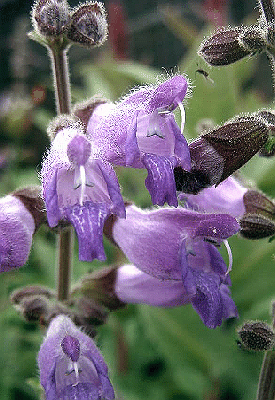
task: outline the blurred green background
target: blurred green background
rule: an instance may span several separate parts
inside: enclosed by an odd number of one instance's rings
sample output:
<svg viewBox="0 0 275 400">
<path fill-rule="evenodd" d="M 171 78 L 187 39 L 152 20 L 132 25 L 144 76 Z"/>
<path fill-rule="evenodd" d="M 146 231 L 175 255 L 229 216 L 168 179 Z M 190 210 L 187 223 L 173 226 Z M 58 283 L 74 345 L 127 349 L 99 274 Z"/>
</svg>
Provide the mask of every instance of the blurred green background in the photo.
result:
<svg viewBox="0 0 275 400">
<path fill-rule="evenodd" d="M 275 244 L 266 240 L 250 241 L 234 236 L 230 241 L 234 259 L 232 273 L 232 294 L 240 315 L 239 320 L 229 320 L 215 330 L 207 329 L 190 306 L 167 310 L 141 305 L 128 307 L 110 315 L 108 323 L 99 329 L 98 344 L 109 366 L 110 376 L 115 388 L 118 400 L 198 400 L 250 400 L 255 398 L 262 355 L 241 350 L 236 343 L 236 329 L 246 320 L 262 319 L 271 322 L 271 305 L 275 295 Z M 110 39 L 106 45 L 92 52 L 74 47 L 69 50 L 73 103 L 99 93 L 115 101 L 135 85 L 157 82 L 160 75 L 166 76 L 175 72 L 187 74 L 193 94 L 185 101 L 186 113 L 185 135 L 189 141 L 197 135 L 197 126 L 202 119 L 211 118 L 216 125 L 237 114 L 272 106 L 273 93 L 270 69 L 265 55 L 243 60 L 228 67 L 210 68 L 198 57 L 196 52 L 203 38 L 219 24 L 254 23 L 257 18 L 256 2 L 244 1 L 170 1 L 165 2 L 129 1 L 122 3 L 109 1 Z M 30 28 L 28 18 L 32 2 L 2 0 L 0 6 L 1 37 L 0 150 L 0 195 L 5 195 L 16 188 L 39 183 L 37 175 L 43 153 L 49 144 L 46 134 L 47 124 L 55 114 L 53 90 L 46 50 L 27 40 L 26 33 Z M 55 236 L 42 226 L 35 237 L 30 257 L 25 267 L 1 275 L 0 288 L 0 400 L 27 400 L 38 399 L 40 394 L 36 357 L 42 338 L 42 332 L 34 325 L 25 323 L 9 303 L 9 295 L 13 290 L 24 285 L 39 284 L 55 287 Z M 275 159 L 264 159 L 256 156 L 241 171 L 249 183 L 257 186 L 272 198 L 275 198 Z M 145 172 L 119 168 L 117 171 L 124 196 L 142 207 L 150 206 L 151 202 L 144 185 Z M 75 243 L 73 282 L 77 281 L 83 274 L 103 266 L 101 262 L 87 263 L 77 261 L 77 240 Z M 107 261 L 104 265 L 125 261 L 112 245 L 105 241 Z M 208 71 L 211 80 L 197 73 L 198 68 Z"/>
</svg>

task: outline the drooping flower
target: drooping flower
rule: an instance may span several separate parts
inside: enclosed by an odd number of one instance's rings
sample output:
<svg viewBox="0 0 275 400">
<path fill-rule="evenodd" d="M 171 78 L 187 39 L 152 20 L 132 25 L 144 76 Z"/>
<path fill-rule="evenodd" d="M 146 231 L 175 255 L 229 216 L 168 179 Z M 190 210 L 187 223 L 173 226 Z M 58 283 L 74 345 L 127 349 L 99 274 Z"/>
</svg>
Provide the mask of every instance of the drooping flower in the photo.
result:
<svg viewBox="0 0 275 400">
<path fill-rule="evenodd" d="M 93 149 L 90 142 L 78 124 L 62 128 L 55 137 L 47 156 L 44 161 L 41 172 L 43 193 L 47 210 L 48 223 L 52 227 L 56 226 L 61 219 L 69 220 L 75 228 L 79 241 L 79 256 L 81 260 L 92 261 L 95 257 L 101 260 L 105 259 L 102 241 L 102 230 L 105 219 L 111 213 L 115 213 L 121 217 L 125 217 L 125 209 L 116 175 L 110 163 L 97 157 L 93 157 Z"/>
<path fill-rule="evenodd" d="M 112 230 L 113 239 L 126 255 L 129 260 L 140 270 L 161 280 L 170 280 L 181 281 L 192 304 L 207 326 L 213 328 L 221 324 L 222 320 L 229 313 L 225 310 L 232 309 L 232 301 L 228 295 L 227 286 L 231 283 L 227 272 L 231 269 L 232 259 L 231 252 L 226 239 L 239 231 L 240 227 L 237 221 L 231 216 L 227 214 L 209 214 L 199 213 L 181 208 L 166 208 L 148 211 L 141 210 L 134 206 L 127 206 L 126 211 L 126 220 L 118 219 L 114 222 Z M 225 241 L 229 256 L 229 267 L 228 269 L 216 246 L 221 243 Z"/>
<path fill-rule="evenodd" d="M 60 315 L 53 319 L 49 326 L 46 337 L 41 346 L 38 357 L 38 363 L 40 371 L 40 378 L 41 384 L 45 390 L 47 400 L 72 400 L 76 399 L 81 400 L 110 400 L 114 399 L 114 392 L 108 377 L 108 371 L 106 363 L 92 339 L 79 330 L 72 322 L 68 316 Z"/>
<path fill-rule="evenodd" d="M 187 91 L 187 81 L 183 76 L 177 75 L 157 86 L 147 86 L 133 92 L 116 104 L 107 103 L 98 105 L 93 112 L 87 124 L 88 135 L 93 144 L 94 151 L 97 155 L 113 164 L 136 168 L 147 168 L 148 174 L 145 183 L 154 204 L 162 205 L 166 202 L 172 206 L 177 206 L 176 188 L 173 171 L 176 166 L 180 166 L 185 170 L 190 170 L 190 156 L 187 142 L 182 134 L 184 122 L 184 111 L 182 103 Z M 182 125 L 180 129 L 176 123 L 172 111 L 179 106 L 182 113 Z"/>
<path fill-rule="evenodd" d="M 12 268 L 23 266 L 28 259 L 32 243 L 32 237 L 35 231 L 40 225 L 42 223 L 43 217 L 42 202 L 37 196 L 37 188 L 27 188 L 18 190 L 12 194 L 6 196 L 0 199 L 0 272 L 4 272 L 9 270 Z"/>
</svg>

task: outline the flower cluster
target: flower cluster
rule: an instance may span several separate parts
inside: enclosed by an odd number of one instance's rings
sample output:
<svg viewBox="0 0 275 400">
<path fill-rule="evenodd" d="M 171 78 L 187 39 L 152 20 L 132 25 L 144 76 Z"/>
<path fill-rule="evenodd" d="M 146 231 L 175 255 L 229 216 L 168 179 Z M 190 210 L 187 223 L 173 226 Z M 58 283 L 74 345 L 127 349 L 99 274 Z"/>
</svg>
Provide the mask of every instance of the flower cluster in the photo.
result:
<svg viewBox="0 0 275 400">
<path fill-rule="evenodd" d="M 245 187 L 233 174 L 257 153 L 263 156 L 274 156 L 275 116 L 273 112 L 264 110 L 248 115 L 241 115 L 201 135 L 189 144 L 184 136 L 185 112 L 183 104 L 188 90 L 188 81 L 185 75 L 177 74 L 154 85 L 148 85 L 135 89 L 115 103 L 96 98 L 75 105 L 71 112 L 69 88 L 60 87 L 68 82 L 60 71 L 66 71 L 65 64 L 55 74 L 60 74 L 56 80 L 59 116 L 48 126 L 51 143 L 43 159 L 40 173 L 41 187 L 21 189 L 0 199 L 0 272 L 25 265 L 29 255 L 33 235 L 42 223 L 59 234 L 72 224 L 78 237 L 79 259 L 83 261 L 105 260 L 103 234 L 112 241 L 128 259 L 129 263 L 112 268 L 100 276 L 92 274 L 83 279 L 75 291 L 67 287 L 71 302 L 60 302 L 68 299 L 39 286 L 17 291 L 12 300 L 23 312 L 26 319 L 49 327 L 38 357 L 41 384 L 45 391 L 47 400 L 78 399 L 113 400 L 114 393 L 103 358 L 93 341 L 95 320 L 105 323 L 107 313 L 130 303 L 142 303 L 162 307 L 172 307 L 191 304 L 205 325 L 212 329 L 220 326 L 225 319 L 239 316 L 230 292 L 231 281 L 229 275 L 234 263 L 228 239 L 238 233 L 249 240 L 269 237 L 275 234 L 275 204 L 255 188 Z M 87 2 L 71 10 L 66 0 L 37 0 L 32 10 L 33 38 L 48 47 L 53 63 L 61 62 L 71 42 L 90 47 L 102 45 L 107 36 L 107 23 L 103 4 L 96 2 Z M 199 53 L 212 65 L 226 65 L 265 49 L 271 44 L 270 29 L 260 24 L 250 28 L 224 29 L 203 43 Z M 147 171 L 145 185 L 151 197 L 152 207 L 145 210 L 124 200 L 115 169 L 119 166 L 123 168 L 143 169 Z M 228 264 L 224 261 L 219 249 L 223 244 L 228 252 Z M 179 126 L 174 115 L 176 107 L 180 110 L 181 122 Z M 72 300 L 76 292 L 84 297 Z M 76 326 L 86 327 L 87 335 Z M 244 333 L 251 336 L 250 327 Z"/>
</svg>

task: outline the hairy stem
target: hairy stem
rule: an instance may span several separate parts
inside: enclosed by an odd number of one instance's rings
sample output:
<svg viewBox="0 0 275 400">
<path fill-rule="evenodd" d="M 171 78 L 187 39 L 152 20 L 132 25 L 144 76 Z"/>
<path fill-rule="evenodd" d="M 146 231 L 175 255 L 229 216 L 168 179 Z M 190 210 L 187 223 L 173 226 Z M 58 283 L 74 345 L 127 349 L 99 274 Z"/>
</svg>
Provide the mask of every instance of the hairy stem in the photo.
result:
<svg viewBox="0 0 275 400">
<path fill-rule="evenodd" d="M 274 400 L 275 396 L 275 352 L 273 351 L 267 351 L 265 354 L 264 359 L 262 365 L 259 381 L 257 396 L 257 400 Z"/>
<path fill-rule="evenodd" d="M 68 65 L 67 56 L 67 48 L 58 42 L 55 42 L 49 49 L 50 56 L 52 64 L 52 69 L 54 80 L 55 96 L 57 112 L 59 114 L 69 114 L 71 106 L 71 96 Z"/>
<path fill-rule="evenodd" d="M 55 41 L 49 49 L 54 80 L 55 95 L 57 114 L 69 114 L 71 109 L 71 94 L 67 56 L 67 47 L 63 45 L 62 41 Z M 70 229 L 62 230 L 59 234 L 57 245 L 57 264 L 58 272 L 57 276 L 58 282 L 58 300 L 67 300 L 69 296 L 69 292 L 72 266 L 73 231 L 71 228 Z"/>
</svg>

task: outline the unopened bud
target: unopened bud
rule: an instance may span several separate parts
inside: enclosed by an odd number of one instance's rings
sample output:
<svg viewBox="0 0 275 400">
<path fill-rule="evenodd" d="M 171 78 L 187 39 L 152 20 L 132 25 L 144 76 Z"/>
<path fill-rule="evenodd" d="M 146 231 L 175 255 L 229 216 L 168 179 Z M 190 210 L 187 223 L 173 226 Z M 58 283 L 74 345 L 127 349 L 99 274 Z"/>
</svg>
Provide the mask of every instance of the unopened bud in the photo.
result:
<svg viewBox="0 0 275 400">
<path fill-rule="evenodd" d="M 273 111 L 272 112 L 267 110 L 263 110 L 255 114 L 259 116 L 259 117 L 263 119 L 269 130 L 270 134 L 268 140 L 265 144 L 263 148 L 259 151 L 259 155 L 263 157 L 271 157 L 275 155 L 275 115 Z"/>
<path fill-rule="evenodd" d="M 248 214 L 255 214 L 263 216 L 271 219 L 275 217 L 275 204 L 263 194 L 261 192 L 254 190 L 247 190 L 243 197 L 243 200 L 245 208 L 245 213 Z"/>
<path fill-rule="evenodd" d="M 52 36 L 54 37 L 62 35 L 68 27 L 70 21 L 69 12 L 69 8 L 66 0 L 37 0 L 34 4 L 32 11 L 32 21 L 35 32 L 39 33 L 44 36 L 50 37 Z"/>
<path fill-rule="evenodd" d="M 257 322 L 248 322 L 244 324 L 238 332 L 242 344 L 245 349 L 255 351 L 264 351 L 272 349 L 274 345 L 275 334 L 269 325 L 261 321 Z"/>
<path fill-rule="evenodd" d="M 227 65 L 235 62 L 249 55 L 251 52 L 240 40 L 240 36 L 243 32 L 241 28 L 228 28 L 220 31 L 204 41 L 199 49 L 198 54 L 203 57 L 205 61 L 211 65 L 216 66 Z"/>
<path fill-rule="evenodd" d="M 205 173 L 209 178 L 211 185 L 220 183 L 250 160 L 264 145 L 268 139 L 268 130 L 264 123 L 259 119 L 252 117 L 239 117 L 208 133 L 201 136 L 189 145 L 190 152 L 193 168 Z"/>
<path fill-rule="evenodd" d="M 244 214 L 240 221 L 241 231 L 240 229 L 240 234 L 244 237 L 248 239 L 260 239 L 265 238 L 271 236 L 275 234 L 275 225 L 273 222 L 266 218 L 257 214 Z"/>
<path fill-rule="evenodd" d="M 67 32 L 67 38 L 71 41 L 87 47 L 91 47 L 98 46 L 102 45 L 107 38 L 108 32 L 108 26 L 106 16 L 105 9 L 102 3 L 98 2 L 87 2 L 75 8 L 71 14 L 71 23 L 69 28 Z"/>
</svg>

